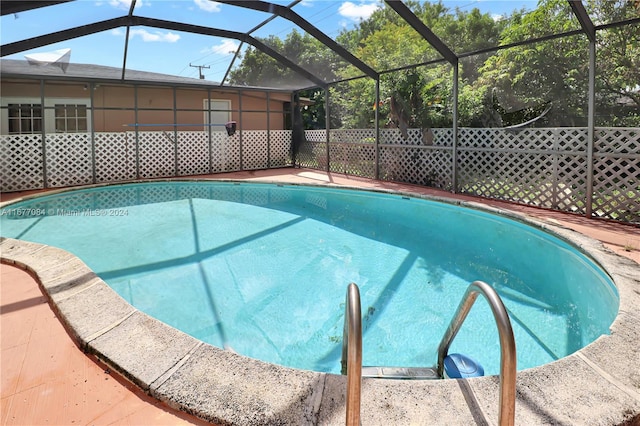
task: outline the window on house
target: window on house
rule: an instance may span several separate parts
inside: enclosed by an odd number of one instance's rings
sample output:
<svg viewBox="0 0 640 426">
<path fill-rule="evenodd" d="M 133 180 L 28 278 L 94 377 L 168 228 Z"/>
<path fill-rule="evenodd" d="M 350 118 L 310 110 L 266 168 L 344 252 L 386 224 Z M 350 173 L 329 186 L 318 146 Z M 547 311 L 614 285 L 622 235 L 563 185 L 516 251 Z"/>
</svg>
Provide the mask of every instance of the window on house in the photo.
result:
<svg viewBox="0 0 640 426">
<path fill-rule="evenodd" d="M 38 134 L 42 132 L 51 133 L 73 133 L 88 132 L 91 128 L 91 105 L 89 99 L 77 98 L 45 98 L 43 106 L 40 99 L 34 97 L 30 98 L 21 98 L 1 97 L 0 102 L 0 134 Z"/>
<path fill-rule="evenodd" d="M 8 104 L 8 116 L 9 134 L 27 134 L 38 133 L 42 131 L 42 122 L 43 112 L 41 104 L 21 103 L 14 103 L 12 104 Z"/>
<path fill-rule="evenodd" d="M 54 108 L 55 114 L 55 132 L 62 133 L 86 132 L 88 130 L 87 121 L 87 106 L 80 104 L 55 104 Z"/>
</svg>

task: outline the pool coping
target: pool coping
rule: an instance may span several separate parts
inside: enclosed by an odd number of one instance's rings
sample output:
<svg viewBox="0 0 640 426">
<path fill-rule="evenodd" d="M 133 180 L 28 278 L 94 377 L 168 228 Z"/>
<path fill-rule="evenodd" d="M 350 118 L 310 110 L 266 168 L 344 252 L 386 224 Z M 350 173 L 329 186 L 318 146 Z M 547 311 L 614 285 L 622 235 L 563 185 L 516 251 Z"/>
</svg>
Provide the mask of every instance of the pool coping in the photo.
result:
<svg viewBox="0 0 640 426">
<path fill-rule="evenodd" d="M 35 277 L 63 324 L 85 352 L 93 354 L 149 394 L 173 407 L 218 424 L 312 424 L 331 425 L 345 422 L 346 377 L 289 368 L 263 362 L 208 345 L 138 311 L 118 295 L 79 259 L 70 253 L 55 247 L 3 237 L 0 246 L 0 260 L 30 271 Z M 578 247 L 602 266 L 613 279 L 620 296 L 620 308 L 609 335 L 604 335 L 578 352 L 546 365 L 517 372 L 516 424 L 621 424 L 640 413 L 640 342 L 640 297 L 640 265 L 607 249 L 598 241 L 556 224 L 475 202 L 421 194 L 405 190 L 369 189 L 340 185 L 335 187 L 405 195 L 449 203 L 502 215 L 548 231 Z M 496 376 L 462 380 L 426 381 L 407 381 L 362 379 L 361 424 L 497 424 L 499 403 L 499 382 Z M 40 196 L 71 190 L 77 187 L 36 194 Z M 262 183 L 301 186 L 277 181 Z M 32 196 L 0 204 L 5 206 Z M 214 179 L 218 181 L 247 182 L 230 179 Z M 165 179 L 199 181 L 210 180 L 201 179 Z M 81 188 L 105 186 L 100 184 Z"/>
</svg>

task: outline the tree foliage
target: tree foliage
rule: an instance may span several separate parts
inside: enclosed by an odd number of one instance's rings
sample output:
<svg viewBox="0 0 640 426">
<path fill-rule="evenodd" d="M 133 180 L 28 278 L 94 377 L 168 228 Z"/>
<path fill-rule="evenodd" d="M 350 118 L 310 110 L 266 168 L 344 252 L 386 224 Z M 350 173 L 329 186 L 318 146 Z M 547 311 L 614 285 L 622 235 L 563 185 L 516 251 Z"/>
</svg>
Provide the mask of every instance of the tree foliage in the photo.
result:
<svg viewBox="0 0 640 426">
<path fill-rule="evenodd" d="M 302 34 L 294 30 L 283 40 L 276 36 L 271 36 L 258 40 L 312 74 L 324 80 L 330 81 L 335 80 L 339 62 L 336 55 L 331 50 L 307 33 Z M 236 85 L 259 86 L 289 87 L 298 83 L 311 85 L 305 77 L 254 47 L 249 47 L 243 52 L 241 64 L 230 72 L 229 83 Z"/>
<path fill-rule="evenodd" d="M 441 3 L 411 1 L 406 2 L 416 15 L 456 54 L 464 54 L 459 63 L 458 115 L 460 125 L 481 127 L 514 125 L 532 120 L 532 126 L 585 126 L 588 108 L 589 39 L 581 33 L 565 37 L 548 36 L 579 30 L 580 25 L 566 0 L 541 0 L 535 11 L 516 10 L 501 19 L 496 19 L 475 9 L 468 11 L 448 8 Z M 380 103 L 376 103 L 375 81 L 363 77 L 360 70 L 342 60 L 311 36 L 293 31 L 283 40 L 273 36 L 262 41 L 324 81 L 346 81 L 332 86 L 330 93 L 331 125 L 349 128 L 373 128 L 377 110 L 381 126 L 388 124 L 391 98 L 405 110 L 409 127 L 447 127 L 453 124 L 453 67 L 425 40 L 389 7 L 379 9 L 352 29 L 342 31 L 336 40 L 369 66 L 382 72 L 380 80 Z M 596 94 L 598 125 L 638 126 L 640 122 L 640 29 L 637 23 L 598 31 L 596 44 L 597 58 Z M 271 85 L 287 87 L 301 76 L 254 48 L 249 48 L 243 54 L 241 64 L 231 72 L 231 84 L 260 86 Z M 588 0 L 585 7 L 596 24 L 615 22 L 631 19 L 637 14 L 631 2 L 624 0 Z M 306 128 L 323 127 L 325 122 L 325 101 L 323 90 L 312 90 L 303 95 L 316 101 L 316 105 L 303 112 Z M 522 43 L 533 39 L 541 39 L 534 43 Z"/>
</svg>

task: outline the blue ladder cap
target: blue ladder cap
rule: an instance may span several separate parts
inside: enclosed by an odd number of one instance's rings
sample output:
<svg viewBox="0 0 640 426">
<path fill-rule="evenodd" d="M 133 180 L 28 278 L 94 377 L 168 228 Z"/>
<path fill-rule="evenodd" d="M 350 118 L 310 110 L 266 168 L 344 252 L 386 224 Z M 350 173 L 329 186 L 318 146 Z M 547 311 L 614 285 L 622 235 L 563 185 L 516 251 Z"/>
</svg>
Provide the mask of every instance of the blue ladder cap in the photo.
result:
<svg viewBox="0 0 640 426">
<path fill-rule="evenodd" d="M 462 354 L 454 353 L 448 355 L 444 360 L 444 367 L 445 377 L 452 378 L 464 378 L 484 376 L 484 369 L 480 364 L 471 358 Z"/>
</svg>

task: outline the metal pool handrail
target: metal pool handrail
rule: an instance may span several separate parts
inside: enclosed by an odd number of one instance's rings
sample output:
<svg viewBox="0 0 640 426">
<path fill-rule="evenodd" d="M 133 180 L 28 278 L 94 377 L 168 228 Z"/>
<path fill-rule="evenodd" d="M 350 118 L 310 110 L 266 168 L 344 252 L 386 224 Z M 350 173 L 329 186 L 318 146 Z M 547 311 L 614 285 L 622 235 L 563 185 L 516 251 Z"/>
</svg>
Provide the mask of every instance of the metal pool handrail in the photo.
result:
<svg viewBox="0 0 640 426">
<path fill-rule="evenodd" d="M 499 334 L 501 350 L 499 426 L 513 426 L 515 422 L 516 370 L 516 349 L 514 336 L 509 317 L 502 301 L 496 291 L 489 285 L 481 281 L 475 281 L 469 285 L 457 310 L 438 348 L 438 355 L 437 374 L 443 378 L 444 360 L 448 353 L 448 349 L 477 298 L 478 294 L 482 294 L 488 302 L 490 306 L 497 324 Z"/>
<path fill-rule="evenodd" d="M 345 308 L 345 319 L 343 331 L 342 355 L 341 362 L 342 366 L 341 373 L 347 375 L 346 416 L 346 426 L 360 426 L 360 411 L 362 360 L 362 338 L 361 309 L 360 296 L 358 286 L 354 283 L 350 283 L 347 289 Z"/>
</svg>

